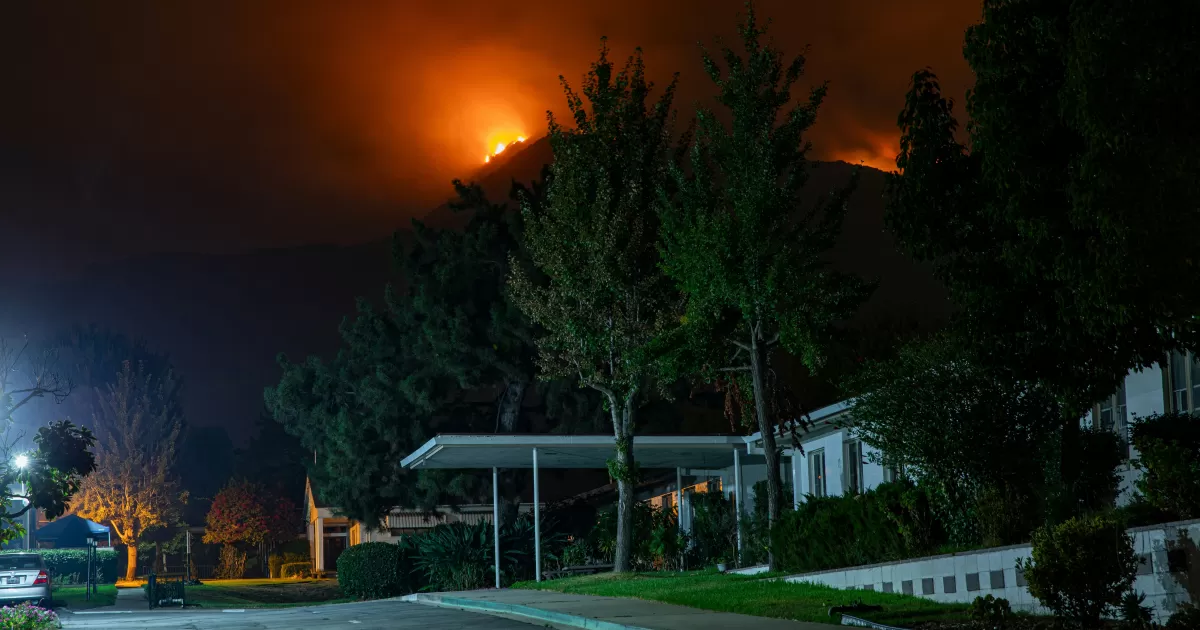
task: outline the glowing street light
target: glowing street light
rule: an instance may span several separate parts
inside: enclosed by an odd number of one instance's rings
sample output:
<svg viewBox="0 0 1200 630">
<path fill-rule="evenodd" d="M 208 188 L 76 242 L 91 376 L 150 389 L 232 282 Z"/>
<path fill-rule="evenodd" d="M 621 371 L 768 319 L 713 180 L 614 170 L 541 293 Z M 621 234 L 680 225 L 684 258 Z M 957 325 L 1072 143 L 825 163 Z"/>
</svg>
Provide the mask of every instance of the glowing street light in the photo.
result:
<svg viewBox="0 0 1200 630">
<path fill-rule="evenodd" d="M 20 454 L 15 457 L 14 462 L 17 468 L 22 469 L 27 468 L 30 462 L 29 457 L 24 454 Z"/>
</svg>

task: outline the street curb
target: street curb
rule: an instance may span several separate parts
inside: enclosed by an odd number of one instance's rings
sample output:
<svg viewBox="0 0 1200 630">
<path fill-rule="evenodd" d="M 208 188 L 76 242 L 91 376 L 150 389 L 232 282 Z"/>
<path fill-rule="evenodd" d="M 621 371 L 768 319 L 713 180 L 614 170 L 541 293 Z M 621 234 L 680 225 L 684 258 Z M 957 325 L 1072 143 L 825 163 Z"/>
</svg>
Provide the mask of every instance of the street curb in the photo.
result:
<svg viewBox="0 0 1200 630">
<path fill-rule="evenodd" d="M 841 625 L 870 628 L 876 630 L 905 630 L 907 629 L 887 625 L 843 614 L 841 617 Z"/>
<path fill-rule="evenodd" d="M 403 597 L 402 601 L 417 603 L 445 608 L 450 608 L 487 613 L 495 613 L 519 616 L 549 623 L 591 630 L 650 630 L 642 627 L 615 623 L 582 616 L 552 611 L 516 604 L 510 604 L 431 594 L 416 594 Z"/>
</svg>

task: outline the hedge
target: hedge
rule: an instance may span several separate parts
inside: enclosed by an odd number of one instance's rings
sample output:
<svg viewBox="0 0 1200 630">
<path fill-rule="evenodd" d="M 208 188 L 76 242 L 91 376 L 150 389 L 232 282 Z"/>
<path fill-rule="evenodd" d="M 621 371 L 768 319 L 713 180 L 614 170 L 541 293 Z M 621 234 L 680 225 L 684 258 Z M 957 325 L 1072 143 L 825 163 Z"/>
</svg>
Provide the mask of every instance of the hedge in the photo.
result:
<svg viewBox="0 0 1200 630">
<path fill-rule="evenodd" d="M 364 599 L 387 597 L 413 592 L 416 588 L 413 573 L 413 560 L 415 550 L 406 538 L 395 544 L 376 542 L 363 543 L 348 548 L 339 555 L 337 562 L 337 574 L 339 586 L 343 594 Z"/>
<path fill-rule="evenodd" d="M 83 584 L 86 580 L 88 549 L 65 548 L 63 549 L 39 549 L 31 550 L 11 549 L 0 552 L 8 554 L 33 552 L 41 555 L 48 569 L 52 579 L 57 584 Z M 117 551 L 110 549 L 96 549 L 97 579 L 100 583 L 115 583 L 117 576 Z"/>
<path fill-rule="evenodd" d="M 863 565 L 918 556 L 930 551 L 941 543 L 943 535 L 924 501 L 920 490 L 904 482 L 891 482 L 864 493 L 822 498 L 809 496 L 798 511 L 785 511 L 770 532 L 778 567 L 785 571 L 804 572 Z"/>
<path fill-rule="evenodd" d="M 303 561 L 301 562 L 293 562 L 283 563 L 279 568 L 277 577 L 284 578 L 302 578 L 311 576 L 312 572 L 311 561 Z"/>
</svg>

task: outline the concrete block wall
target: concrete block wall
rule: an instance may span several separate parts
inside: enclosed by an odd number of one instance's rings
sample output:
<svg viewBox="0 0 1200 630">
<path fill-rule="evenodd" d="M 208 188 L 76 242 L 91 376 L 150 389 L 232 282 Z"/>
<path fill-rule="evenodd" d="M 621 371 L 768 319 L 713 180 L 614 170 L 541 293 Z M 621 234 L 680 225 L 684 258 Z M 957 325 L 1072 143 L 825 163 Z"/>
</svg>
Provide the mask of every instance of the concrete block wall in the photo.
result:
<svg viewBox="0 0 1200 630">
<path fill-rule="evenodd" d="M 1028 591 L 1023 577 L 1016 567 L 1017 559 L 1031 557 L 1031 545 L 1019 545 L 789 576 L 786 581 L 822 584 L 841 589 L 862 589 L 913 595 L 947 603 L 969 603 L 979 596 L 991 595 L 1008 600 L 1013 609 L 1042 614 L 1049 614 Z M 1190 601 L 1185 583 L 1200 588 L 1200 556 L 1195 550 L 1200 541 L 1200 519 L 1131 529 L 1134 550 L 1144 562 L 1134 585 L 1135 590 L 1146 595 L 1145 605 L 1152 607 L 1158 620 L 1163 622 L 1182 604 Z M 1190 537 L 1191 544 L 1178 545 L 1182 537 Z M 1186 573 L 1175 570 L 1186 566 Z"/>
</svg>

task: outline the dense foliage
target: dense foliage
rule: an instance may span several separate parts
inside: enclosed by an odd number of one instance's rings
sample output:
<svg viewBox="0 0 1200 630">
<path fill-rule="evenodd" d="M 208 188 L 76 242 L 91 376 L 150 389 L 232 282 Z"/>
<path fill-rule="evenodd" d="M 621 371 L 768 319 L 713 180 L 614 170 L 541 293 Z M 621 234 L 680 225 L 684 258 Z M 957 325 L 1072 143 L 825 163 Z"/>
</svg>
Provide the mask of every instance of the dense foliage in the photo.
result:
<svg viewBox="0 0 1200 630">
<path fill-rule="evenodd" d="M 230 483 L 217 494 L 207 515 L 204 542 L 224 544 L 244 543 L 255 544 L 266 542 L 284 541 L 295 536 L 300 520 L 299 511 L 290 499 L 274 495 L 258 484 L 243 480 Z"/>
<path fill-rule="evenodd" d="M 693 493 L 688 497 L 692 508 L 692 518 L 690 536 L 692 544 L 689 551 L 699 566 L 693 566 L 689 562 L 689 568 L 701 568 L 709 565 L 723 563 L 732 563 L 738 560 L 737 547 L 738 524 L 734 504 L 720 492 Z"/>
<path fill-rule="evenodd" d="M 637 413 L 647 386 L 660 371 L 652 349 L 655 341 L 672 322 L 675 297 L 669 282 L 659 267 L 658 222 L 653 209 L 656 192 L 665 178 L 674 82 L 669 85 L 655 104 L 648 101 L 653 85 L 647 81 L 640 50 L 618 71 L 604 47 L 585 79 L 580 94 L 566 87 L 573 128 L 562 126 L 551 116 L 549 135 L 555 157 L 543 203 L 522 199 L 526 251 L 545 282 L 534 281 L 531 271 L 513 264 L 509 282 L 513 297 L 523 312 L 543 330 L 537 340 L 540 378 L 570 378 L 603 394 L 616 440 L 616 452 L 609 470 L 618 483 L 618 541 L 614 559 L 617 571 L 630 571 L 633 517 L 633 484 L 636 474 L 632 445 Z"/>
<path fill-rule="evenodd" d="M 861 439 L 889 457 L 882 464 L 904 468 L 905 473 L 930 491 L 955 543 L 999 545 L 1025 542 L 1033 529 L 1053 514 L 1077 515 L 1111 509 L 1117 492 L 1116 466 L 1121 462 L 1120 440 L 1111 432 L 1075 430 L 1073 448 L 1062 450 L 1064 408 L 1058 396 L 1040 383 L 1013 379 L 1011 373 L 987 368 L 973 348 L 956 335 L 944 334 L 906 344 L 892 360 L 869 362 L 853 380 L 856 396 L 851 413 Z M 1071 476 L 1064 478 L 1058 471 L 1063 459 L 1070 461 Z"/>
<path fill-rule="evenodd" d="M 700 107 L 688 165 L 673 166 L 671 186 L 662 193 L 663 267 L 686 297 L 686 324 L 680 329 L 688 347 L 680 353 L 682 371 L 713 382 L 721 370 L 734 372 L 747 396 L 746 424 L 763 435 L 767 474 L 767 521 L 776 520 L 783 506 L 778 449 L 774 441 L 778 422 L 767 409 L 771 356 L 778 346 L 799 357 L 808 368 L 815 369 L 823 362 L 832 324 L 849 318 L 867 294 L 863 282 L 831 269 L 827 255 L 839 236 L 850 187 L 837 193 L 826 203 L 802 210 L 801 196 L 808 174 L 804 136 L 815 121 L 827 87 L 814 88 L 808 99 L 793 105 L 791 91 L 805 70 L 804 54 L 789 61 L 765 38 L 767 29 L 759 25 L 752 4 L 738 27 L 742 51 L 727 47 L 719 54 L 725 66 L 704 49 L 702 63 L 718 91 L 717 99 L 728 117 Z"/>
<path fill-rule="evenodd" d="M 415 591 L 412 558 L 412 545 L 402 541 L 400 543 L 366 542 L 348 548 L 339 555 L 337 563 L 338 582 L 341 592 L 347 596 L 368 599 L 394 596 Z"/>
<path fill-rule="evenodd" d="M 821 498 L 809 496 L 797 511 L 787 512 L 772 529 L 772 542 L 782 570 L 804 572 L 868 564 L 919 556 L 930 552 L 944 541 L 944 532 L 919 494 L 920 490 L 903 481 L 881 485 L 865 493 Z"/>
<path fill-rule="evenodd" d="M 0 608 L 0 627 L 10 630 L 56 630 L 63 627 L 56 613 L 49 609 L 23 602 L 14 606 Z"/>
<path fill-rule="evenodd" d="M 177 444 L 183 425 L 180 385 L 171 369 L 155 372 L 146 364 L 134 365 L 126 360 L 115 383 L 98 396 L 100 406 L 95 416 L 95 427 L 98 439 L 96 451 L 97 470 L 86 477 L 80 495 L 77 513 L 82 517 L 98 522 L 108 522 L 117 538 L 127 546 L 128 560 L 125 578 L 131 580 L 135 577 L 137 545 L 149 530 L 177 524 L 181 504 L 186 501 L 186 494 L 180 492 L 174 466 Z"/>
<path fill-rule="evenodd" d="M 1071 620 L 1087 628 L 1099 628 L 1102 618 L 1110 614 L 1121 605 L 1123 597 L 1130 591 L 1136 575 L 1139 560 L 1134 553 L 1132 540 L 1119 522 L 1107 517 L 1072 518 L 1058 525 L 1039 528 L 1033 536 L 1032 560 L 1018 560 L 1018 568 L 1023 571 L 1031 594 L 1059 617 Z"/>
<path fill-rule="evenodd" d="M 900 118 L 901 150 L 889 189 L 888 222 L 902 245 L 920 260 L 931 261 L 962 313 L 959 321 L 988 365 L 1011 371 L 1022 379 L 1044 381 L 1072 407 L 1063 421 L 1074 421 L 1085 406 L 1111 393 L 1130 368 L 1155 364 L 1171 349 L 1195 348 L 1200 340 L 1200 295 L 1178 288 L 1200 284 L 1200 243 L 1188 236 L 1200 230 L 1200 185 L 1194 175 L 1200 163 L 1196 120 L 1165 127 L 1158 122 L 1200 102 L 1200 85 L 1193 70 L 1196 42 L 1183 25 L 1198 14 L 1191 3 L 1097 3 L 1080 0 L 1042 3 L 986 0 L 981 22 L 967 30 L 964 54 L 975 76 L 967 101 L 966 142 L 959 142 L 952 107 L 931 71 L 917 72 Z"/>
<path fill-rule="evenodd" d="M 1133 426 L 1133 444 L 1138 452 L 1137 466 L 1143 471 L 1137 488 L 1148 504 L 1158 510 L 1176 515 L 1180 519 L 1200 518 L 1200 418 L 1190 414 L 1162 414 L 1139 420 Z"/>
</svg>

